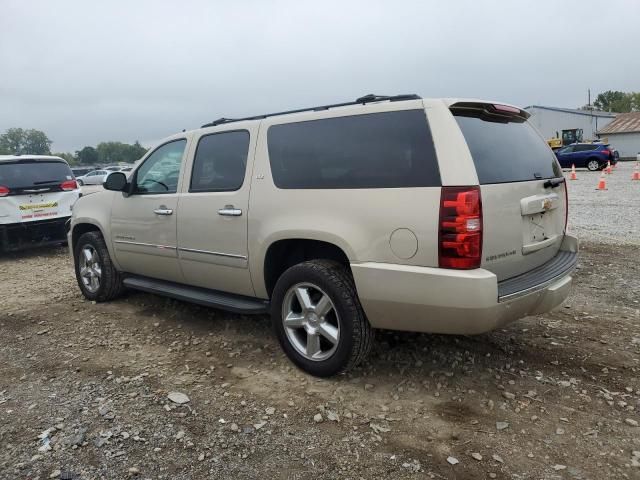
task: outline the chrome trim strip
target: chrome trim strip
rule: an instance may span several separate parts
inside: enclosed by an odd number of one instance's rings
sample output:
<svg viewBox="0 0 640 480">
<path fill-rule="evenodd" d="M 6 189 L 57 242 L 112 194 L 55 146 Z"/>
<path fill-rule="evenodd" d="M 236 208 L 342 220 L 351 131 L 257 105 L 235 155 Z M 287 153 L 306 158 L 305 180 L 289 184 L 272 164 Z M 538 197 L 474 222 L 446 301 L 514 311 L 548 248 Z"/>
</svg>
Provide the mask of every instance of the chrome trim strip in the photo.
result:
<svg viewBox="0 0 640 480">
<path fill-rule="evenodd" d="M 51 189 L 51 187 L 43 187 L 45 188 L 33 189 L 27 189 L 21 190 L 25 193 L 38 193 L 48 191 L 52 190 Z"/>
<path fill-rule="evenodd" d="M 114 243 L 133 245 L 141 246 L 152 247 L 160 249 L 167 249 L 176 250 L 177 247 L 173 246 L 162 245 L 137 242 L 121 240 L 114 240 Z"/>
<path fill-rule="evenodd" d="M 233 254 L 218 252 L 209 251 L 196 249 L 184 248 L 178 248 L 179 252 L 180 251 L 192 253 L 197 253 L 224 257 L 235 258 L 240 259 L 247 260 L 247 256 L 243 255 Z"/>
</svg>

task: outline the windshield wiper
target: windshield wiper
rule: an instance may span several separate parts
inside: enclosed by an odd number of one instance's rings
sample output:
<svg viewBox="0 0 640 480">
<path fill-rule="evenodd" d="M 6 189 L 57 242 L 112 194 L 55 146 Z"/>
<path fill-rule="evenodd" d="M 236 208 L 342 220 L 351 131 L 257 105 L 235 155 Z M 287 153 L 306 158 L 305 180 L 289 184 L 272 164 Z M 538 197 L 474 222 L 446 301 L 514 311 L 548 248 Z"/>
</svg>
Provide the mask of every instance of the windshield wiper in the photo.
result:
<svg viewBox="0 0 640 480">
<path fill-rule="evenodd" d="M 567 180 L 563 177 L 559 177 L 561 178 L 556 178 L 547 180 L 544 184 L 544 188 L 550 188 L 548 187 L 554 188 L 562 184 L 563 183 Z"/>
</svg>

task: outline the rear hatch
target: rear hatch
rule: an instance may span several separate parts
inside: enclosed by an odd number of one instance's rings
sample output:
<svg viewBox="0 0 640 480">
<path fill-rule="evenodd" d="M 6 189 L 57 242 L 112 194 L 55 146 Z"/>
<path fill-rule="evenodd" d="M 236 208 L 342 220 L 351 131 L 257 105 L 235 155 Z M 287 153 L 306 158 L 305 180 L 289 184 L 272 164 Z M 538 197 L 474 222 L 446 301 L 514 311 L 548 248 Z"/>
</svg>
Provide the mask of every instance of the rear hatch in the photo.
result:
<svg viewBox="0 0 640 480">
<path fill-rule="evenodd" d="M 79 191 L 70 168 L 64 160 L 48 159 L 24 159 L 5 161 L 0 161 L 0 224 L 18 223 L 67 217 L 71 215 L 71 208 L 79 196 Z"/>
<path fill-rule="evenodd" d="M 532 270 L 551 260 L 558 252 L 565 233 L 567 208 L 566 187 L 560 166 L 554 154 L 545 141 L 527 121 L 529 114 L 517 108 L 490 104 L 465 102 L 452 105 L 451 110 L 464 136 L 474 162 L 480 184 L 483 220 L 483 242 L 481 267 L 495 273 L 499 281 L 508 279 Z"/>
</svg>

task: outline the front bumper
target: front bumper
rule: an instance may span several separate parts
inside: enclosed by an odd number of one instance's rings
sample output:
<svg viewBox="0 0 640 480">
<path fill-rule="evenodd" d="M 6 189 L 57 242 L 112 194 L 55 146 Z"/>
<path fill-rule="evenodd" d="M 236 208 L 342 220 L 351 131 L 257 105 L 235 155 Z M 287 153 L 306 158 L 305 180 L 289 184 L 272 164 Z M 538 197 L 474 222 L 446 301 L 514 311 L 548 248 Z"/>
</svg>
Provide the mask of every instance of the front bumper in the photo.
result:
<svg viewBox="0 0 640 480">
<path fill-rule="evenodd" d="M 539 278 L 539 284 L 525 286 L 524 290 L 500 298 L 500 286 L 495 275 L 487 270 L 479 269 L 467 271 L 375 263 L 351 264 L 359 297 L 369 321 L 374 328 L 448 334 L 478 334 L 490 331 L 510 322 L 526 316 L 547 312 L 564 301 L 569 294 L 572 281 L 572 272 L 575 266 L 574 261 L 566 263 L 563 269 L 555 271 L 553 277 Z M 578 247 L 577 239 L 566 234 L 560 251 L 572 253 L 575 261 Z"/>
<path fill-rule="evenodd" d="M 65 225 L 70 217 L 61 217 L 59 218 L 36 221 L 7 224 L 0 224 L 0 252 L 9 252 L 62 243 L 66 241 L 66 232 Z"/>
</svg>

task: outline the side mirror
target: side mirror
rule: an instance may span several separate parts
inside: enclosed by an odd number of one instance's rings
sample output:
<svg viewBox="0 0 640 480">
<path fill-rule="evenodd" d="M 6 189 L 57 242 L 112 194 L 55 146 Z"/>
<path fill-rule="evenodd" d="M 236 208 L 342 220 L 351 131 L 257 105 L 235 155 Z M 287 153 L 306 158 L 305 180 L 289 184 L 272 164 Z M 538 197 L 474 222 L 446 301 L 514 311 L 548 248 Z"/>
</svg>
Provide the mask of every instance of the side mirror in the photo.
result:
<svg viewBox="0 0 640 480">
<path fill-rule="evenodd" d="M 113 172 L 108 175 L 103 185 L 104 189 L 112 191 L 117 191 L 124 192 L 127 188 L 127 178 L 125 174 L 121 172 Z"/>
</svg>

